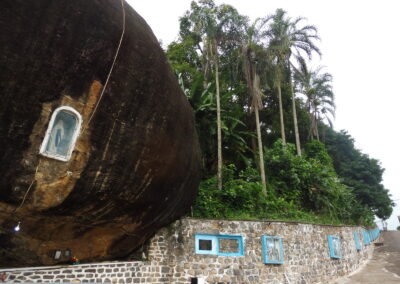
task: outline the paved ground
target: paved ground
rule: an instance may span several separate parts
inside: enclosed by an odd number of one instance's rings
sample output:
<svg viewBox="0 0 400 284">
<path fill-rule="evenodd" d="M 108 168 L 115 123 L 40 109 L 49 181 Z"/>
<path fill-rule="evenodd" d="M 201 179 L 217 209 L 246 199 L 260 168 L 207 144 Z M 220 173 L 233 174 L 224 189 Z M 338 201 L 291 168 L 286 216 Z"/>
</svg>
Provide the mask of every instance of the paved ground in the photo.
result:
<svg viewBox="0 0 400 284">
<path fill-rule="evenodd" d="M 400 284 L 400 231 L 388 231 L 383 233 L 383 241 L 384 245 L 376 247 L 372 259 L 359 271 L 350 277 L 341 279 L 334 283 L 339 284 L 356 284 L 360 283 L 381 284 L 388 284 L 395 283 Z"/>
</svg>

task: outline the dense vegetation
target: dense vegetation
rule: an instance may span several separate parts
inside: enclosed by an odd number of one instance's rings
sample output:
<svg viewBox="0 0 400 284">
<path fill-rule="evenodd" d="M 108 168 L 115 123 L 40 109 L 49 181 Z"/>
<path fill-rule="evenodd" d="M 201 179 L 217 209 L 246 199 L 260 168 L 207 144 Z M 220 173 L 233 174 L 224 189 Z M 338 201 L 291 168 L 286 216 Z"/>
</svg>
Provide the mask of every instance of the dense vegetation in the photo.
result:
<svg viewBox="0 0 400 284">
<path fill-rule="evenodd" d="M 207 217 L 290 219 L 330 223 L 363 224 L 370 225 L 373 221 L 373 214 L 386 220 L 391 214 L 393 204 L 388 193 L 381 183 L 383 171 L 378 161 L 367 156 L 355 148 L 353 139 L 345 131 L 337 132 L 332 129 L 335 107 L 332 85 L 332 76 L 321 68 L 313 69 L 309 67 L 312 56 L 319 55 L 317 28 L 306 23 L 303 18 L 291 18 L 285 11 L 278 9 L 274 14 L 258 19 L 252 23 L 232 6 L 215 4 L 212 0 L 193 1 L 190 8 L 180 19 L 179 40 L 170 44 L 167 49 L 167 56 L 194 111 L 203 157 L 203 179 L 193 211 L 194 216 Z"/>
</svg>

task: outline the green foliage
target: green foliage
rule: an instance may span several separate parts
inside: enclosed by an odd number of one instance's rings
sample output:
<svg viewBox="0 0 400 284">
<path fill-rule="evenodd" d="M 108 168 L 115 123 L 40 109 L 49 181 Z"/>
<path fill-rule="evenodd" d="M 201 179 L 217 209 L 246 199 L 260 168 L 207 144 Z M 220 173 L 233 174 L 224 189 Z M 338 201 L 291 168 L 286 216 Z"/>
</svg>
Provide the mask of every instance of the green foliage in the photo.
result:
<svg viewBox="0 0 400 284">
<path fill-rule="evenodd" d="M 258 172 L 254 169 L 248 168 L 238 173 L 234 166 L 230 165 L 224 169 L 224 190 L 218 190 L 216 184 L 216 178 L 213 177 L 202 182 L 200 186 L 199 194 L 193 209 L 194 217 L 213 218 L 257 219 L 272 219 L 314 221 L 318 221 L 318 217 L 311 212 L 304 212 L 298 209 L 293 202 L 289 202 L 284 199 L 273 194 L 266 196 L 263 194 Z"/>
<path fill-rule="evenodd" d="M 344 131 L 336 132 L 327 127 L 325 141 L 329 153 L 333 158 L 335 169 L 345 185 L 352 188 L 358 200 L 367 206 L 380 218 L 385 219 L 389 218 L 392 212 L 393 203 L 388 192 L 381 183 L 384 170 L 381 166 L 378 160 L 370 158 L 369 156 L 364 154 L 359 150 L 355 148 L 353 138 Z"/>
<path fill-rule="evenodd" d="M 368 225 L 373 225 L 373 215 L 356 200 L 352 190 L 340 183 L 333 169 L 332 162 L 322 144 L 314 141 L 309 147 L 309 156 L 295 156 L 295 149 L 293 144 L 282 145 L 281 140 L 277 140 L 273 147 L 266 152 L 266 165 L 269 176 L 267 196 L 263 194 L 258 171 L 252 168 L 238 171 L 234 165 L 230 165 L 224 169 L 224 181 L 223 190 L 217 190 L 215 177 L 203 181 L 200 186 L 199 194 L 194 207 L 194 216 L 198 217 L 213 218 L 272 219 L 312 221 L 338 224 L 342 223 L 351 224 L 356 223 Z"/>
<path fill-rule="evenodd" d="M 398 230 L 400 231 L 400 226 L 398 226 L 397 229 Z"/>
<path fill-rule="evenodd" d="M 326 149 L 324 144 L 318 141 L 314 140 L 312 140 L 305 145 L 305 154 L 310 158 L 318 161 L 322 164 L 329 168 L 332 172 L 333 173 L 334 172 L 333 161 L 331 157 L 329 155 Z"/>
<path fill-rule="evenodd" d="M 310 118 L 309 132 L 308 136 L 317 138 L 319 140 L 318 124 L 324 120 L 333 128 L 331 117 L 335 117 L 335 111 L 334 94 L 332 90 L 332 75 L 328 73 L 320 73 L 322 69 L 321 67 L 315 70 L 309 69 L 309 68 L 303 58 L 299 57 L 298 59 L 299 67 L 295 69 L 294 77 L 297 91 L 307 97 L 305 104 Z"/>
<path fill-rule="evenodd" d="M 223 185 L 224 190 L 218 190 L 215 176 L 202 182 L 200 186 L 199 194 L 194 207 L 194 215 L 197 217 L 220 218 L 247 216 L 252 216 L 256 219 L 260 211 L 265 205 L 265 198 L 262 192 L 262 186 L 258 181 L 258 174 L 251 169 L 246 169 L 246 171 L 241 171 L 236 177 L 237 171 L 234 165 L 230 165 L 224 168 Z"/>
<path fill-rule="evenodd" d="M 327 153 L 324 144 L 314 141 L 306 145 L 306 155 L 298 156 L 295 153 L 295 147 L 291 143 L 284 146 L 279 139 L 266 154 L 266 167 L 270 177 L 269 182 L 275 189 L 278 195 L 283 197 L 287 201 L 293 202 L 299 207 L 304 208 L 329 217 L 335 221 L 345 222 L 360 221 L 360 219 L 354 219 L 353 206 L 357 203 L 353 192 L 348 188 L 339 182 L 332 165 L 332 161 Z"/>
<path fill-rule="evenodd" d="M 285 11 L 278 9 L 275 14 L 257 20 L 250 26 L 247 17 L 240 14 L 234 7 L 227 5 L 218 5 L 212 0 L 192 1 L 190 8 L 180 19 L 179 39 L 168 46 L 167 57 L 178 78 L 180 85 L 193 109 L 203 157 L 203 179 L 194 208 L 194 215 L 200 217 L 218 218 L 275 219 L 312 221 L 326 223 L 373 224 L 374 215 L 384 219 L 390 216 L 393 205 L 388 192 L 382 185 L 383 170 L 379 162 L 355 149 L 353 139 L 345 132 L 338 133 L 323 123 L 331 124 L 335 106 L 332 88 L 332 76 L 328 73 L 319 73 L 320 69 L 310 70 L 301 56 L 296 67 L 289 59 L 299 54 L 310 56 L 314 52 L 319 53 L 319 48 L 313 44 L 318 37 L 316 27 L 309 25 L 303 26 L 303 17 L 291 18 Z M 277 139 L 281 136 L 277 84 L 280 84 L 286 142 L 295 142 L 292 102 L 291 78 L 295 79 L 296 91 L 306 95 L 295 100 L 303 156 L 297 156 L 293 144 L 284 145 Z M 217 169 L 217 140 L 215 67 L 218 58 L 221 110 L 222 152 L 225 165 L 223 190 L 217 190 L 215 174 Z M 267 185 L 267 195 L 263 194 L 258 171 L 259 164 L 255 121 L 251 104 L 260 106 L 259 117 L 262 143 L 265 147 L 264 151 Z M 260 94 L 256 100 L 249 94 L 256 89 Z M 325 143 L 310 140 L 313 136 Z"/>
</svg>

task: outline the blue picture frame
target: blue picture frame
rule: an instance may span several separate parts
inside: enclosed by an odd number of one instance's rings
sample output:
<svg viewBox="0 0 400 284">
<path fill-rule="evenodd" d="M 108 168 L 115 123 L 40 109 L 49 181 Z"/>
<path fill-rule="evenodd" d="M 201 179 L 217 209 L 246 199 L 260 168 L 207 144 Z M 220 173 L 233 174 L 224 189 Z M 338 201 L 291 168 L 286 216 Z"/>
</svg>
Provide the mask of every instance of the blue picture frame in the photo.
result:
<svg viewBox="0 0 400 284">
<path fill-rule="evenodd" d="M 369 245 L 371 242 L 368 231 L 364 230 L 363 233 L 363 242 L 365 246 Z"/>
<path fill-rule="evenodd" d="M 361 251 L 362 250 L 359 238 L 358 232 L 353 232 L 354 237 L 355 245 L 357 251 Z"/>
<path fill-rule="evenodd" d="M 262 236 L 262 254 L 263 262 L 266 264 L 283 264 L 284 262 L 284 254 L 282 242 L 282 237 L 276 236 L 271 236 L 266 235 Z"/>
<path fill-rule="evenodd" d="M 221 235 L 201 234 L 195 234 L 195 253 L 198 254 L 208 255 L 231 256 L 244 256 L 244 246 L 243 237 L 240 235 Z M 230 240 L 236 240 L 238 244 L 238 248 L 237 252 L 220 252 L 220 240 Z M 200 246 L 200 241 L 211 241 L 211 249 L 202 249 Z"/>
<path fill-rule="evenodd" d="M 372 233 L 373 238 L 372 239 L 373 241 L 377 239 L 378 238 L 380 234 L 380 230 L 379 228 L 375 228 L 375 229 L 371 231 Z"/>
<path fill-rule="evenodd" d="M 196 234 L 195 237 L 195 250 L 196 254 L 210 254 L 214 255 L 217 254 L 217 239 L 214 237 L 216 236 L 210 235 Z M 200 248 L 200 240 L 206 241 L 210 241 L 211 243 L 211 249 L 204 249 Z"/>
<path fill-rule="evenodd" d="M 339 259 L 342 258 L 341 247 L 340 237 L 332 235 L 328 235 L 327 238 L 328 238 L 328 242 L 330 257 L 335 259 Z"/>
</svg>

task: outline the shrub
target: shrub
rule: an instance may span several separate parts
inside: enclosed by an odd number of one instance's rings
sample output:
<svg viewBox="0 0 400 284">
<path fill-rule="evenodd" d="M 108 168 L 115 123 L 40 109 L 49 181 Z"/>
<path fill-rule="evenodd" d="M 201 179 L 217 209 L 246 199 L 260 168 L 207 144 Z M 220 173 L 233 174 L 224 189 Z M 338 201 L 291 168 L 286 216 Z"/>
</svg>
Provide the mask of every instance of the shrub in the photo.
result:
<svg viewBox="0 0 400 284">
<path fill-rule="evenodd" d="M 193 216 L 208 218 L 264 219 L 298 220 L 307 221 L 339 224 L 339 223 L 372 225 L 373 217 L 371 211 L 356 200 L 353 191 L 339 181 L 332 165 L 332 161 L 327 153 L 323 144 L 315 141 L 306 146 L 306 153 L 302 156 L 296 156 L 294 145 L 290 144 L 283 145 L 281 141 L 277 141 L 265 154 L 265 161 L 268 184 L 267 185 L 267 196 L 263 193 L 258 170 L 249 167 L 239 172 L 233 164 L 224 168 L 223 177 L 223 189 L 218 191 L 216 178 L 212 177 L 201 182 L 199 192 L 193 208 Z"/>
</svg>

